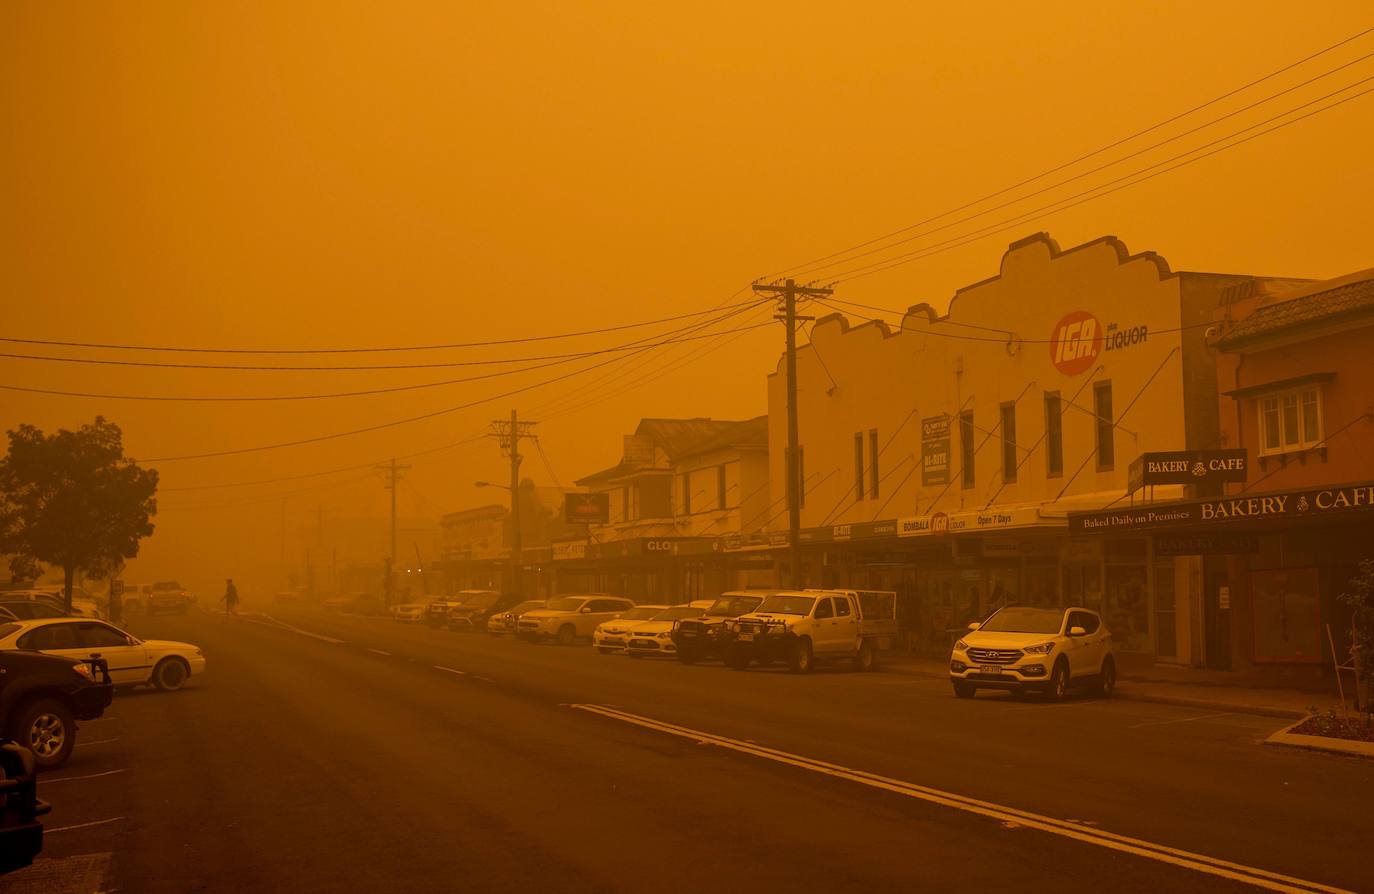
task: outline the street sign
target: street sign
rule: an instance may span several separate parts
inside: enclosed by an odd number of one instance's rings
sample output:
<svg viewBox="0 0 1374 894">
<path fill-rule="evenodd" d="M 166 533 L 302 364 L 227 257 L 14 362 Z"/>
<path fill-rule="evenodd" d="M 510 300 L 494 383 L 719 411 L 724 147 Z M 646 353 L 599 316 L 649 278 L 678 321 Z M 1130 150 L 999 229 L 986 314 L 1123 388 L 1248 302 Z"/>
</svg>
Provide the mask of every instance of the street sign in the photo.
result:
<svg viewBox="0 0 1374 894">
<path fill-rule="evenodd" d="M 1243 448 L 1234 449 L 1151 452 L 1144 453 L 1131 465 L 1129 479 L 1132 492 L 1142 486 L 1165 484 L 1208 484 L 1222 482 L 1245 482 L 1248 474 L 1248 452 Z"/>
<path fill-rule="evenodd" d="M 565 521 L 570 524 L 606 524 L 609 520 L 609 505 L 610 499 L 608 493 L 566 493 L 564 500 L 564 509 Z"/>
</svg>

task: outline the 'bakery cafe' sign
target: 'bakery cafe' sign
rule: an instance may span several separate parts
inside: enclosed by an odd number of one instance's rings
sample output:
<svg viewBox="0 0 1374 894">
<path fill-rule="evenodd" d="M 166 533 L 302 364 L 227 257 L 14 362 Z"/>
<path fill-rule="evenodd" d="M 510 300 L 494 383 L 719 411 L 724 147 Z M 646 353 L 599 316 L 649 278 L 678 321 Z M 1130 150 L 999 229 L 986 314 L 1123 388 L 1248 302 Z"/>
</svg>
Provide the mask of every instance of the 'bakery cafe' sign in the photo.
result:
<svg viewBox="0 0 1374 894">
<path fill-rule="evenodd" d="M 1128 509 L 1069 513 L 1070 534 L 1085 535 L 1189 525 L 1229 524 L 1248 521 L 1305 519 L 1350 512 L 1374 512 L 1374 483 L 1362 483 L 1329 488 L 1232 497 L 1219 499 L 1163 504 Z"/>
<path fill-rule="evenodd" d="M 1162 484 L 1196 484 L 1222 482 L 1245 482 L 1248 472 L 1248 453 L 1244 448 L 1236 449 L 1148 452 L 1143 454 L 1130 465 L 1129 478 L 1131 493 L 1143 486 Z"/>
</svg>

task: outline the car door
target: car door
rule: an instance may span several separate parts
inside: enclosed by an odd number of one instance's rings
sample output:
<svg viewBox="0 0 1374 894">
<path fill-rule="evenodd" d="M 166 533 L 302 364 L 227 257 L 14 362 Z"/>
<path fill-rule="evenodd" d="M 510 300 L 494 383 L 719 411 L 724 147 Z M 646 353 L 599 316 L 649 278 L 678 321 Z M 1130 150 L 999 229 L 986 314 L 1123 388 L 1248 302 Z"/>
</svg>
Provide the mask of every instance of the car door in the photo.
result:
<svg viewBox="0 0 1374 894">
<path fill-rule="evenodd" d="M 1108 652 L 1109 642 L 1109 636 L 1097 613 L 1086 611 L 1077 612 L 1081 617 L 1082 625 L 1087 632 L 1085 654 L 1085 673 L 1090 674 L 1098 673 Z"/>
<path fill-rule="evenodd" d="M 833 647 L 835 651 L 849 652 L 857 648 L 858 632 L 858 610 L 851 596 L 847 595 L 832 596 L 835 608 L 834 635 Z"/>
<path fill-rule="evenodd" d="M 824 654 L 833 651 L 835 647 L 836 631 L 836 623 L 834 603 L 829 596 L 822 596 L 817 598 L 811 614 L 812 625 L 812 649 L 815 654 Z"/>
<path fill-rule="evenodd" d="M 147 651 L 139 641 L 111 625 L 98 621 L 87 621 L 76 624 L 78 643 L 88 656 L 100 656 L 107 662 L 112 682 L 119 684 L 143 683 L 147 680 L 151 672 Z"/>
<path fill-rule="evenodd" d="M 1078 677 L 1096 672 L 1096 668 L 1093 661 L 1093 638 L 1091 633 L 1081 636 L 1068 636 L 1069 632 L 1075 627 L 1080 627 L 1087 631 L 1096 630 L 1100 625 L 1093 624 L 1086 611 L 1070 611 L 1064 629 L 1066 640 L 1065 650 L 1072 677 Z"/>
</svg>

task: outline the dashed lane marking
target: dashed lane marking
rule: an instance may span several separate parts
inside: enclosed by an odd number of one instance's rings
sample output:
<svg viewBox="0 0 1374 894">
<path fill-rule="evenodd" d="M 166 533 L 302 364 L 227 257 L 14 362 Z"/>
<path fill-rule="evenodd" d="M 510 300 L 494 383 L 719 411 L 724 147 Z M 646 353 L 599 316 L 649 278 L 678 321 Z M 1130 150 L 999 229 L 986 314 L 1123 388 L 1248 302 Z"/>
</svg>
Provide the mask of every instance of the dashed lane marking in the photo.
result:
<svg viewBox="0 0 1374 894">
<path fill-rule="evenodd" d="M 1354 894 L 1346 890 L 1109 832 L 1007 806 L 980 800 L 743 741 L 704 732 L 598 705 L 574 704 L 571 708 L 688 740 L 715 745 L 722 748 L 947 807 L 1109 849 L 1287 894 Z"/>
<path fill-rule="evenodd" d="M 1217 718 L 1233 716 L 1235 712 L 1217 712 L 1212 713 L 1181 718 L 1149 721 L 1131 725 L 1130 729 L 1137 729 L 1145 727 L 1200 721 Z"/>
<path fill-rule="evenodd" d="M 124 820 L 126 818 L 121 816 L 102 820 L 72 825 L 63 827 L 49 828 L 44 830 L 46 834 L 69 831 L 86 828 L 110 824 Z"/>
<path fill-rule="evenodd" d="M 122 768 L 99 773 L 77 776 L 72 776 L 49 778 L 41 778 L 41 781 L 44 786 L 61 782 L 82 780 L 98 778 L 124 773 L 128 769 Z"/>
<path fill-rule="evenodd" d="M 88 741 L 78 741 L 73 747 L 84 747 L 105 744 L 118 741 L 118 737 L 114 738 L 111 738 Z"/>
<path fill-rule="evenodd" d="M 465 671 L 455 669 L 443 666 L 434 665 L 433 668 L 437 670 L 461 676 L 466 675 Z"/>
<path fill-rule="evenodd" d="M 373 648 L 368 648 L 367 651 L 377 654 L 382 656 L 391 657 L 392 653 L 377 649 Z"/>
<path fill-rule="evenodd" d="M 474 678 L 481 681 L 489 683 L 495 683 L 495 681 L 491 679 L 484 676 L 478 675 L 474 675 Z"/>
<path fill-rule="evenodd" d="M 264 626 L 275 626 L 298 634 L 335 645 L 343 645 L 345 641 L 309 631 L 293 626 L 267 615 L 262 615 L 270 624 Z M 239 619 L 250 623 L 263 624 L 264 622 L 244 617 Z"/>
</svg>

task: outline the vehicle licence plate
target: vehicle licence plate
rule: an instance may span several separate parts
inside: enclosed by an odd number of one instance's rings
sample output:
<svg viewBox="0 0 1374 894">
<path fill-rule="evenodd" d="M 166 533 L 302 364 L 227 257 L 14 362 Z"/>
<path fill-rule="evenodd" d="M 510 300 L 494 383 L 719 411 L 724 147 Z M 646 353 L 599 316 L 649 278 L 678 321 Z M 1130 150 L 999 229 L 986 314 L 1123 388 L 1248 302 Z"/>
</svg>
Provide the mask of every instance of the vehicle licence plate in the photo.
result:
<svg viewBox="0 0 1374 894">
<path fill-rule="evenodd" d="M 1003 668 L 999 666 L 979 666 L 978 670 L 980 673 L 991 674 L 1002 674 Z"/>
<path fill-rule="evenodd" d="M 741 633 L 738 637 L 740 641 L 744 641 L 746 642 L 754 640 L 754 635 L 751 633 Z"/>
</svg>

